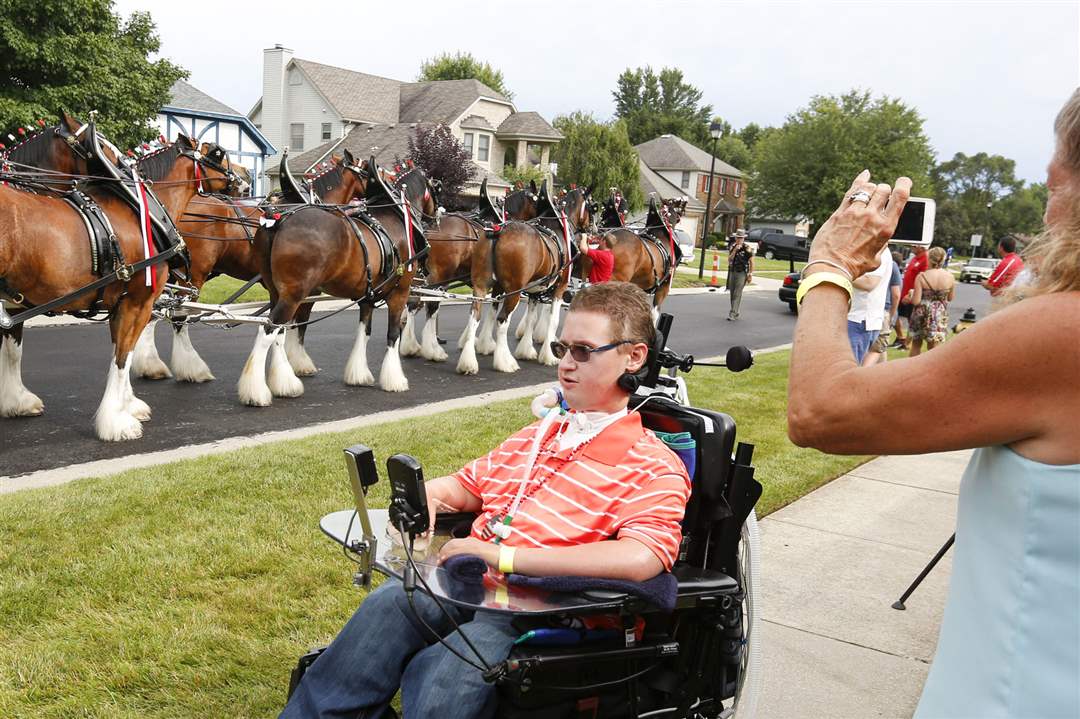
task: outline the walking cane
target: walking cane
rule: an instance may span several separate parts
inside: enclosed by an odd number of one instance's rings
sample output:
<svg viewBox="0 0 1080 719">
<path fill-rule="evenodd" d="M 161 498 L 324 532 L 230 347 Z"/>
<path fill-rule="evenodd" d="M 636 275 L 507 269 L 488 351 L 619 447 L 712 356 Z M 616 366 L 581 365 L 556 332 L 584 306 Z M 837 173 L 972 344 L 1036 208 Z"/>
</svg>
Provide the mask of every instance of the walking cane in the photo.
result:
<svg viewBox="0 0 1080 719">
<path fill-rule="evenodd" d="M 908 588 L 898 600 L 890 606 L 897 610 L 906 610 L 905 602 L 951 547 L 955 540 L 955 532 L 950 537 Z"/>
</svg>

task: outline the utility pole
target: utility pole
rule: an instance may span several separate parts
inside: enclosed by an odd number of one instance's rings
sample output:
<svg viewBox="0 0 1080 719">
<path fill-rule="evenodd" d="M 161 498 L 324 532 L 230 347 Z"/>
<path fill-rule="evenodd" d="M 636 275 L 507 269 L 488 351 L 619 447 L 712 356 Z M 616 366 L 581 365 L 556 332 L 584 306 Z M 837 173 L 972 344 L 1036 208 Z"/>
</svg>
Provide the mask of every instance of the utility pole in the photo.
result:
<svg viewBox="0 0 1080 719">
<path fill-rule="evenodd" d="M 710 230 L 712 205 L 711 199 L 714 180 L 716 140 L 720 137 L 723 125 L 715 122 L 710 124 L 710 134 L 712 138 L 712 146 L 711 159 L 705 217 L 704 225 L 702 230 L 701 249 L 699 267 L 699 279 L 703 279 L 707 239 Z"/>
</svg>

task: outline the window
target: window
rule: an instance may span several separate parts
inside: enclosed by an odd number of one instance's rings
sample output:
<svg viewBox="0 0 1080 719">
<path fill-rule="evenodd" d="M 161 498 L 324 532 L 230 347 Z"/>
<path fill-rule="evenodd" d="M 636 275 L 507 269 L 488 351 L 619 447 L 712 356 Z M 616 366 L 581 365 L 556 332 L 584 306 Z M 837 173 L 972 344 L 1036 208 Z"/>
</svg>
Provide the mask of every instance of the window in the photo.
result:
<svg viewBox="0 0 1080 719">
<path fill-rule="evenodd" d="M 720 178 L 719 181 L 718 191 L 721 196 L 726 194 L 727 188 L 727 178 Z"/>
<path fill-rule="evenodd" d="M 733 190 L 733 194 L 736 198 L 740 196 L 741 188 L 741 183 L 738 181 L 733 181 L 734 188 Z"/>
<path fill-rule="evenodd" d="M 701 192 L 709 193 L 711 181 L 711 176 L 707 175 L 702 175 L 702 179 L 701 186 L 702 184 Z"/>
<path fill-rule="evenodd" d="M 331 139 L 331 123 L 321 123 L 321 138 L 324 142 Z"/>
<path fill-rule="evenodd" d="M 681 178 L 680 185 L 682 189 L 689 189 L 690 183 L 690 171 L 683 171 L 681 174 Z"/>
<path fill-rule="evenodd" d="M 294 152 L 303 151 L 304 149 L 304 123 L 290 123 L 290 142 L 289 149 Z"/>
<path fill-rule="evenodd" d="M 488 162 L 489 158 L 489 154 L 490 136 L 485 134 L 480 134 L 478 137 L 478 145 L 477 160 L 481 162 Z"/>
<path fill-rule="evenodd" d="M 474 133 L 464 133 L 464 139 L 463 144 L 464 148 L 467 152 L 470 158 L 473 158 Z"/>
</svg>

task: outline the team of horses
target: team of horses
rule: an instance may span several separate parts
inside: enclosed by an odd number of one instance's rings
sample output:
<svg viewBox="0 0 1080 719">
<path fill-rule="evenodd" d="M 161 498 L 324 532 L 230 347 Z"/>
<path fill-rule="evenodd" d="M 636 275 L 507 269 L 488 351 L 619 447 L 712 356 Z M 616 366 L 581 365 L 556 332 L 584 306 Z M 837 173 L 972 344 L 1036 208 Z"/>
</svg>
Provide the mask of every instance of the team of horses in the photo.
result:
<svg viewBox="0 0 1080 719">
<path fill-rule="evenodd" d="M 359 162 L 346 149 L 304 182 L 295 180 L 282 159 L 281 191 L 261 202 L 243 198 L 247 177 L 220 146 L 182 136 L 123 155 L 89 123 L 64 115 L 57 126 L 35 128 L 10 148 L 0 146 L 0 297 L 15 314 L 0 309 L 0 417 L 41 414 L 44 403 L 22 384 L 23 320 L 38 313 L 106 314 L 114 347 L 105 392 L 94 421 L 98 438 L 114 441 L 138 438 L 151 409 L 135 396 L 129 376 L 203 383 L 215 377 L 194 347 L 188 330 L 199 314 L 186 312 L 181 300 L 195 297 L 210 278 L 222 274 L 265 286 L 269 295 L 266 323 L 259 328 L 236 389 L 243 404 L 265 407 L 276 397 L 297 397 L 305 391 L 300 378 L 318 372 L 304 345 L 314 308 L 308 297 L 321 292 L 356 303 L 360 325 L 343 376 L 347 385 L 376 384 L 366 356 L 375 307 L 386 306 L 389 322 L 378 384 L 385 391 L 408 390 L 400 356 L 420 355 L 435 362 L 448 359 L 436 335 L 440 293 L 455 286 L 468 286 L 472 298 L 465 328 L 458 339 L 460 374 L 477 374 L 479 355 L 492 355 L 496 371 L 517 372 L 520 359 L 558 364 L 551 350 L 572 274 L 585 271 L 577 247 L 577 236 L 609 234 L 616 257 L 614 278 L 634 282 L 652 294 L 657 308 L 666 296 L 678 260 L 672 230 L 686 203 L 651 204 L 644 228 L 626 228 L 615 192 L 601 211 L 589 188 L 572 188 L 556 199 L 533 183 L 493 202 L 483 183 L 476 212 L 445 213 L 439 205 L 440 184 L 418 167 L 379 168 L 373 157 Z M 154 303 L 173 326 L 171 365 L 163 363 L 154 344 Z M 509 344 L 509 322 L 522 298 L 528 303 L 513 352 Z M 427 309 L 420 342 L 415 335 L 421 305 Z"/>
</svg>

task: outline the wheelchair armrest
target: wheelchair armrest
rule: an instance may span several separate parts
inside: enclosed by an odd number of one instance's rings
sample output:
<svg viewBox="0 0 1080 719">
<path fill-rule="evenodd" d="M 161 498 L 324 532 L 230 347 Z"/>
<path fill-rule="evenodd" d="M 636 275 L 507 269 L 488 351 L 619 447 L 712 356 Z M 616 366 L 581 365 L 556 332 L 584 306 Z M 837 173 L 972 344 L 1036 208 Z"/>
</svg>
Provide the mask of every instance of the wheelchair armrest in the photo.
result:
<svg viewBox="0 0 1080 719">
<path fill-rule="evenodd" d="M 440 513 L 436 515 L 435 529 L 437 533 L 445 533 L 457 538 L 461 538 L 468 537 L 470 533 L 472 524 L 477 516 L 476 513 L 468 512 L 455 512 L 451 513 Z"/>
<path fill-rule="evenodd" d="M 694 567 L 687 565 L 680 565 L 673 568 L 673 573 L 678 581 L 678 596 L 706 594 L 727 594 L 736 592 L 739 587 L 737 581 L 729 576 L 718 571 Z"/>
</svg>

